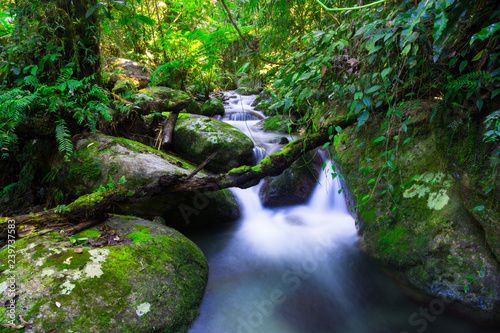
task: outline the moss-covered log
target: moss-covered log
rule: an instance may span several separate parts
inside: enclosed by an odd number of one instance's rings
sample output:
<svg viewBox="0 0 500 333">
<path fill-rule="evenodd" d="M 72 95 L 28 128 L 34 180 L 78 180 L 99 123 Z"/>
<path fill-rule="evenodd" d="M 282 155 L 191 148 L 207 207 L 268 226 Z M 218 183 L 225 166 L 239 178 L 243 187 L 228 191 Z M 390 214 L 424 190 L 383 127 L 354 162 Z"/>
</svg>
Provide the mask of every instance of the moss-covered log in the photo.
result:
<svg viewBox="0 0 500 333">
<path fill-rule="evenodd" d="M 330 140 L 326 126 L 318 131 L 306 137 L 300 138 L 285 146 L 282 151 L 271 155 L 261 161 L 260 165 L 252 166 L 244 166 L 233 169 L 226 173 L 202 178 L 192 178 L 187 175 L 178 175 L 162 176 L 156 181 L 132 190 L 112 190 L 85 195 L 81 197 L 63 209 L 52 209 L 41 213 L 1 218 L 0 223 L 0 237 L 5 239 L 7 234 L 8 220 L 16 220 L 16 229 L 20 237 L 42 228 L 63 228 L 75 225 L 89 220 L 103 220 L 112 209 L 119 204 L 143 201 L 155 196 L 170 193 L 181 193 L 197 191 L 214 191 L 232 187 L 247 188 L 255 185 L 262 179 L 268 176 L 277 176 L 289 167 L 296 160 L 304 154 Z M 343 127 L 348 126 L 351 122 L 343 121 L 334 125 Z"/>
</svg>

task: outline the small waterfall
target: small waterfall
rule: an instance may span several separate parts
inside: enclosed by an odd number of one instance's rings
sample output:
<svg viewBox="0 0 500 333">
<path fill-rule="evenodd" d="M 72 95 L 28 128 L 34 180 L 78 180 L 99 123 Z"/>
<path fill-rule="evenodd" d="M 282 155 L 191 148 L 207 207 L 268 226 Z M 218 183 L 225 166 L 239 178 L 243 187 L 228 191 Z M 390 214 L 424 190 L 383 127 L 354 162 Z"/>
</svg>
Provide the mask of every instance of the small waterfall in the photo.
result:
<svg viewBox="0 0 500 333">
<path fill-rule="evenodd" d="M 242 121 L 255 120 L 259 120 L 259 117 L 256 116 L 248 112 L 234 112 L 229 115 L 229 120 L 234 121 Z"/>
<path fill-rule="evenodd" d="M 379 269 L 357 246 L 358 239 L 354 221 L 349 212 L 338 177 L 333 178 L 335 167 L 331 161 L 327 161 L 308 204 L 278 208 L 264 208 L 260 202 L 259 191 L 262 184 L 246 189 L 232 189 L 243 209 L 243 217 L 238 223 L 222 231 L 206 230 L 190 236 L 206 254 L 210 266 L 208 283 L 200 309 L 200 314 L 187 333 L 363 333 L 416 332 L 418 327 L 414 327 L 411 320 L 422 310 L 421 306 L 410 302 Z M 276 134 L 262 133 L 253 126 L 257 121 L 233 121 L 227 121 L 239 128 L 251 138 L 257 146 L 254 150 L 255 163 L 282 146 L 275 143 Z M 427 328 L 426 333 L 458 332 L 462 333 L 481 332 L 454 318 L 447 318 L 445 314 L 431 317 L 437 322 L 425 322 Z M 240 96 L 231 100 L 225 111 L 234 112 L 238 107 L 240 112 L 251 111 L 252 97 Z M 442 326 L 430 327 L 438 322 Z"/>
<path fill-rule="evenodd" d="M 266 151 L 265 148 L 259 147 L 254 147 L 253 150 L 253 165 L 255 165 L 259 164 L 266 155 Z"/>
</svg>

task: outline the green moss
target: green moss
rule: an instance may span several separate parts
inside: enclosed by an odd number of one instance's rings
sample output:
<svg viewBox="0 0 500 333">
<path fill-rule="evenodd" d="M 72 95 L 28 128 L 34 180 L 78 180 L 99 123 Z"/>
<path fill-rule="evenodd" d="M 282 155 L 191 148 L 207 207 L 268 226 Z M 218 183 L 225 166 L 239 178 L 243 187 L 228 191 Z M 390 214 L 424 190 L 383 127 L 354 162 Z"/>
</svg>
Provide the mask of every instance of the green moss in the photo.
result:
<svg viewBox="0 0 500 333">
<path fill-rule="evenodd" d="M 79 238 L 96 238 L 100 236 L 101 234 L 101 232 L 95 229 L 91 229 L 93 228 L 84 230 L 77 234 L 75 236 Z"/>
<path fill-rule="evenodd" d="M 78 161 L 74 162 L 71 167 L 69 171 L 71 177 L 85 177 L 92 180 L 98 180 L 101 175 L 101 171 L 99 168 L 98 164 L 93 157 L 96 152 L 96 147 L 91 146 L 84 149 L 82 149 L 77 153 Z"/>
<path fill-rule="evenodd" d="M 87 248 L 83 253 L 78 254 L 71 250 L 69 250 L 59 253 L 55 253 L 46 257 L 44 263 L 40 268 L 54 267 L 59 270 L 70 269 L 77 269 L 84 266 L 85 264 L 89 262 L 90 255 Z"/>
<path fill-rule="evenodd" d="M 77 207 L 86 207 L 90 208 L 94 206 L 97 203 L 101 202 L 104 198 L 103 192 L 97 192 L 95 193 L 87 194 L 80 197 L 76 200 L 67 206 L 66 209 L 71 209 Z"/>
</svg>

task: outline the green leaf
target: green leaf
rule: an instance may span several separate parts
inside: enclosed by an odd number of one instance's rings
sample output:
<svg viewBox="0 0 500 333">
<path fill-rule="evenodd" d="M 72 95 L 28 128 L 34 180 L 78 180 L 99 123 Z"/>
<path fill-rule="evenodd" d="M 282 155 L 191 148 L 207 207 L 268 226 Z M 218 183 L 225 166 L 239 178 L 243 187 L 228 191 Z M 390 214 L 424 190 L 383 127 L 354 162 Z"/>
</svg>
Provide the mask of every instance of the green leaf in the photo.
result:
<svg viewBox="0 0 500 333">
<path fill-rule="evenodd" d="M 340 126 L 336 126 L 335 128 L 336 132 L 340 134 L 343 133 L 342 128 Z"/>
<path fill-rule="evenodd" d="M 328 147 L 331 143 L 332 142 L 326 142 L 322 147 L 322 149 L 324 149 Z"/>
<path fill-rule="evenodd" d="M 367 195 L 363 197 L 361 201 L 363 201 L 367 200 L 370 196 L 371 195 Z"/>
<path fill-rule="evenodd" d="M 318 37 L 324 35 L 322 34 L 326 34 L 324 33 L 326 32 L 319 30 L 312 33 L 313 38 L 314 37 Z"/>
<path fill-rule="evenodd" d="M 487 194 L 492 190 L 494 189 L 494 186 L 490 186 L 490 188 L 489 186 L 485 192 L 485 194 Z"/>
<path fill-rule="evenodd" d="M 380 85 L 377 85 L 373 86 L 369 89 L 366 92 L 365 90 L 365 94 L 370 94 L 379 90 L 382 86 Z"/>
<path fill-rule="evenodd" d="M 368 54 L 369 55 L 370 55 L 380 50 L 381 48 L 382 50 L 382 46 L 378 45 L 378 46 L 373 47 Z"/>
<path fill-rule="evenodd" d="M 459 71 L 462 72 L 465 68 L 467 66 L 468 62 L 469 61 L 465 60 L 461 62 L 459 67 Z"/>
<path fill-rule="evenodd" d="M 372 183 L 376 180 L 372 178 L 373 179 L 371 179 L 367 182 L 367 186 L 368 185 Z"/>
<path fill-rule="evenodd" d="M 487 27 L 481 30 L 480 32 L 473 35 L 470 41 L 470 45 L 472 45 L 478 38 L 482 41 L 494 34 L 494 33 L 500 29 L 500 22 L 496 22 L 498 23 L 494 23 Z"/>
<path fill-rule="evenodd" d="M 477 206 L 472 209 L 474 211 L 481 211 L 485 209 L 485 206 Z"/>
<path fill-rule="evenodd" d="M 300 81 L 308 79 L 315 73 L 311 72 L 308 72 L 303 74 L 302 74 L 297 81 Z"/>
<path fill-rule="evenodd" d="M 392 169 L 395 170 L 395 166 L 391 161 L 387 161 L 387 165 Z"/>
<path fill-rule="evenodd" d="M 332 135 L 333 131 L 333 126 L 329 126 L 328 130 L 328 134 L 331 135 Z"/>
<path fill-rule="evenodd" d="M 104 3 L 102 2 L 98 2 L 95 6 L 91 7 L 86 13 L 85 17 L 87 18 L 91 16 L 97 9 L 104 5 Z"/>
<path fill-rule="evenodd" d="M 383 141 L 385 140 L 385 136 L 381 136 L 379 137 L 373 141 L 373 143 L 377 143 L 378 142 Z"/>
<path fill-rule="evenodd" d="M 13 65 L 13 68 L 12 68 L 14 75 L 19 75 L 21 71 L 20 67 L 16 66 L 18 65 Z"/>
<path fill-rule="evenodd" d="M 143 23 L 148 25 L 152 25 L 156 24 L 156 21 L 152 19 L 147 16 L 138 14 L 136 14 L 135 17 L 136 20 Z"/>
<path fill-rule="evenodd" d="M 367 110 L 363 110 L 365 111 L 358 117 L 358 127 L 360 127 L 368 120 L 369 116 L 369 112 Z M 364 144 L 363 142 L 362 144 Z"/>
<path fill-rule="evenodd" d="M 385 78 L 392 70 L 392 68 L 390 67 L 385 69 L 384 69 L 381 74 L 382 79 L 385 80 Z"/>
<path fill-rule="evenodd" d="M 394 192 L 394 189 L 393 185 L 389 184 L 391 185 L 388 186 L 390 191 L 393 192 Z"/>
<path fill-rule="evenodd" d="M 409 142 L 410 142 L 411 138 L 408 138 L 404 140 L 403 145 Z"/>
<path fill-rule="evenodd" d="M 484 49 L 477 54 L 476 55 L 472 60 L 472 62 L 474 62 L 480 60 L 480 59 L 484 52 L 487 52 L 487 49 Z"/>
<path fill-rule="evenodd" d="M 483 106 L 484 102 L 482 99 L 478 99 L 476 102 L 476 104 L 478 108 L 478 110 L 481 110 Z"/>
</svg>

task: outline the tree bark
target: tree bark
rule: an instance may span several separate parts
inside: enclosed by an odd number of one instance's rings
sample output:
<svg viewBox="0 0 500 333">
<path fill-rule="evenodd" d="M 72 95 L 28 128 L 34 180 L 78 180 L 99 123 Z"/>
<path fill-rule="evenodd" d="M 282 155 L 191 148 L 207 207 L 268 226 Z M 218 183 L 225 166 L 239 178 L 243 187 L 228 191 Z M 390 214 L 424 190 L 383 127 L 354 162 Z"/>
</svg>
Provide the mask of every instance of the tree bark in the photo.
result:
<svg viewBox="0 0 500 333">
<path fill-rule="evenodd" d="M 177 111 L 178 112 L 172 111 L 174 112 L 171 112 L 167 120 L 163 130 L 163 134 L 164 134 L 162 143 L 161 144 L 161 150 L 166 151 L 169 149 L 172 143 L 172 139 L 179 112 Z"/>
<path fill-rule="evenodd" d="M 324 127 L 309 136 L 295 140 L 284 147 L 282 151 L 271 155 L 262 160 L 260 164 L 252 167 L 246 166 L 235 168 L 226 173 L 202 178 L 193 178 L 189 175 L 163 175 L 156 181 L 132 190 L 110 190 L 106 192 L 96 193 L 83 196 L 62 210 L 52 209 L 41 213 L 24 215 L 8 218 L 9 217 L 0 218 L 0 238 L 6 239 L 7 234 L 8 220 L 16 220 L 16 229 L 20 237 L 27 235 L 37 229 L 46 228 L 61 228 L 74 225 L 89 220 L 103 220 L 116 205 L 125 203 L 140 202 L 155 196 L 171 193 L 182 193 L 198 191 L 214 191 L 232 187 L 246 188 L 256 185 L 262 179 L 268 176 L 277 176 L 290 167 L 293 162 L 307 152 L 329 141 L 328 127 Z M 354 123 L 356 119 L 345 120 L 332 125 L 344 128 Z"/>
</svg>

